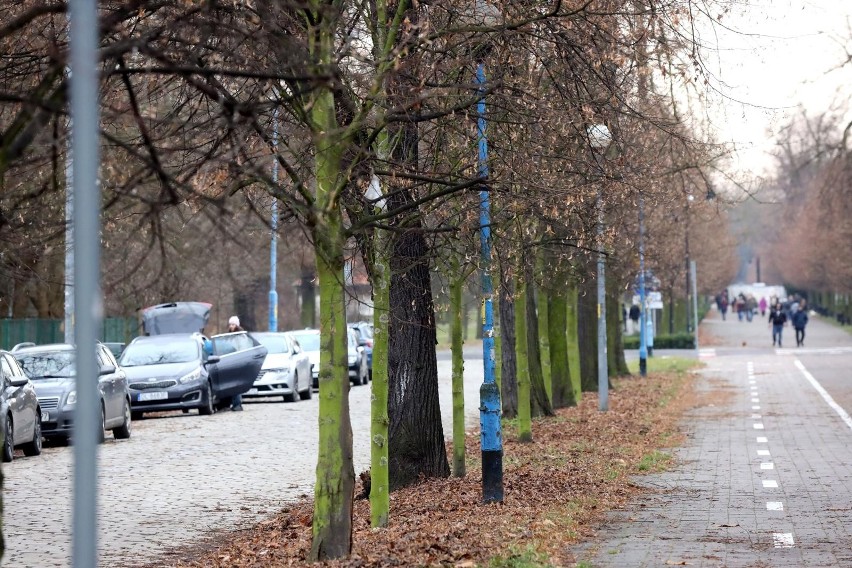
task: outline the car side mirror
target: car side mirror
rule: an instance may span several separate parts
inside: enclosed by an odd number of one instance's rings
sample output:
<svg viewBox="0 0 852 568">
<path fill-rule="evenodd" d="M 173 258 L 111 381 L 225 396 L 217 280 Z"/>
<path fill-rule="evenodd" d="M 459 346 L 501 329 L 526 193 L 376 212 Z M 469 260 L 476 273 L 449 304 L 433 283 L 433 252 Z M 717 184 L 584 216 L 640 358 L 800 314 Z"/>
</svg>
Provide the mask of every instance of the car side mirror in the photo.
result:
<svg viewBox="0 0 852 568">
<path fill-rule="evenodd" d="M 205 364 L 214 364 L 219 362 L 221 358 L 217 355 L 210 355 L 205 362 Z"/>
<path fill-rule="evenodd" d="M 29 379 L 25 377 L 21 378 L 13 378 L 9 380 L 9 385 L 15 387 L 20 387 L 25 385 L 28 383 Z"/>
<path fill-rule="evenodd" d="M 100 369 L 99 374 L 101 375 L 105 375 L 112 374 L 116 372 L 116 368 L 114 365 L 110 364 L 106 364 Z"/>
</svg>

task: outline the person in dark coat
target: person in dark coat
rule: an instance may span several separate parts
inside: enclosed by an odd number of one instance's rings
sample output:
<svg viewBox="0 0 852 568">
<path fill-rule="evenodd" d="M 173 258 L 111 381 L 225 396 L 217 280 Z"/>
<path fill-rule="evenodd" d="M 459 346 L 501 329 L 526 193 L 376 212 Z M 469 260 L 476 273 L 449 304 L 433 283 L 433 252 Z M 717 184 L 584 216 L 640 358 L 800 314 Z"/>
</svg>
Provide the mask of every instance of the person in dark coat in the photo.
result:
<svg viewBox="0 0 852 568">
<path fill-rule="evenodd" d="M 241 325 L 238 316 L 229 317 L 227 333 L 239 332 L 240 331 L 245 331 Z M 242 394 L 238 394 L 233 396 L 231 402 L 231 411 L 243 411 L 242 402 Z"/>
<path fill-rule="evenodd" d="M 787 319 L 786 315 L 782 307 L 781 303 L 777 303 L 770 312 L 769 317 L 769 324 L 772 328 L 773 346 L 775 346 L 777 340 L 777 346 L 782 347 L 782 335 L 783 327 L 786 325 Z"/>
<path fill-rule="evenodd" d="M 804 301 L 803 299 L 798 309 L 792 314 L 792 324 L 795 330 L 796 336 L 797 346 L 803 346 L 803 343 L 805 335 L 805 328 L 808 322 L 808 316 Z"/>
</svg>

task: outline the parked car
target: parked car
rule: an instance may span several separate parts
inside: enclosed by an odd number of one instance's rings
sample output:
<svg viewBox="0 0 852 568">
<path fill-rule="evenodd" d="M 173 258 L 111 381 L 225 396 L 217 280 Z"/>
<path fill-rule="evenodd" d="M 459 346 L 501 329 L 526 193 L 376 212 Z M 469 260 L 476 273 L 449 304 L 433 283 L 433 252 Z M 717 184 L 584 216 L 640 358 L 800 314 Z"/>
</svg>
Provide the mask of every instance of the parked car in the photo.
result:
<svg viewBox="0 0 852 568">
<path fill-rule="evenodd" d="M 34 386 L 10 352 L 0 351 L 0 395 L 0 415 L 4 434 L 3 445 L 0 455 L 4 463 L 14 460 L 14 447 L 21 447 L 26 456 L 35 456 L 40 454 L 42 449 L 41 412 Z"/>
<path fill-rule="evenodd" d="M 68 344 L 51 344 L 19 349 L 13 354 L 33 383 L 38 399 L 41 415 L 41 431 L 46 440 L 68 441 L 72 436 L 77 397 L 76 346 Z M 105 430 L 111 430 L 115 439 L 126 439 L 131 437 L 131 403 L 126 374 L 116 361 L 111 351 L 103 343 L 96 346 L 96 360 L 98 367 L 98 386 L 101 428 L 99 438 L 101 442 L 105 440 Z"/>
<path fill-rule="evenodd" d="M 120 342 L 103 342 L 103 345 L 111 351 L 115 358 L 119 358 L 121 354 L 126 346 L 126 343 Z"/>
<path fill-rule="evenodd" d="M 148 335 L 135 338 L 125 349 L 119 361 L 128 374 L 133 414 L 138 417 L 149 411 L 198 409 L 200 414 L 208 415 L 229 405 L 233 396 L 244 393 L 251 388 L 262 366 L 267 350 L 244 331 L 215 335 L 208 339 L 202 332 L 209 319 L 210 304 L 198 302 L 175 302 L 142 309 L 143 326 Z"/>
<path fill-rule="evenodd" d="M 347 328 L 347 339 L 348 349 L 347 358 L 350 381 L 356 385 L 366 385 L 369 380 L 369 375 L 366 352 L 363 347 L 359 346 L 355 333 L 351 328 Z M 318 380 L 320 363 L 320 331 L 315 329 L 302 329 L 288 332 L 308 355 L 313 366 L 313 387 L 319 389 L 319 384 Z"/>
<path fill-rule="evenodd" d="M 369 377 L 372 381 L 372 372 L 373 364 L 372 360 L 373 354 L 373 325 L 367 322 L 357 322 L 348 325 L 356 334 L 356 338 L 359 346 L 363 347 L 366 354 Z"/>
<path fill-rule="evenodd" d="M 257 377 L 252 388 L 242 396 L 247 397 L 283 396 L 284 400 L 290 402 L 295 402 L 300 399 L 306 400 L 312 398 L 312 383 L 311 364 L 308 354 L 304 352 L 298 343 L 285 332 L 259 332 L 250 335 L 268 350 L 260 372 Z"/>
</svg>

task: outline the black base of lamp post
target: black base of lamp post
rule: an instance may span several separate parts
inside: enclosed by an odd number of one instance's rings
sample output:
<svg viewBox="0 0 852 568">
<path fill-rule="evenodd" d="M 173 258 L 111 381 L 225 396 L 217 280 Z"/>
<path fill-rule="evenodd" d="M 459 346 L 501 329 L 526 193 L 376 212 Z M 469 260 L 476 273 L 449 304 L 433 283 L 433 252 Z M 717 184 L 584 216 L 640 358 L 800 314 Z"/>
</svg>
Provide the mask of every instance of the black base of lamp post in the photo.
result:
<svg viewBox="0 0 852 568">
<path fill-rule="evenodd" d="M 481 451 L 483 480 L 482 478 L 483 500 L 484 503 L 503 503 L 503 480 L 502 451 Z"/>
</svg>

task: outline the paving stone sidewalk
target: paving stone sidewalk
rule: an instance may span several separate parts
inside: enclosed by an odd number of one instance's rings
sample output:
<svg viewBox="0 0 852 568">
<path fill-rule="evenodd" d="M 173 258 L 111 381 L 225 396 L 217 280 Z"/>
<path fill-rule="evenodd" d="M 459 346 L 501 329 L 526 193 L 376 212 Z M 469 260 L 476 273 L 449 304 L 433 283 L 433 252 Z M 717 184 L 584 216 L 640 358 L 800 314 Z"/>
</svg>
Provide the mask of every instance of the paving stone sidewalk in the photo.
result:
<svg viewBox="0 0 852 568">
<path fill-rule="evenodd" d="M 711 319 L 703 324 L 722 340 L 701 352 L 706 365 L 697 381 L 704 403 L 689 413 L 683 425 L 688 442 L 675 453 L 677 465 L 668 473 L 638 477 L 634 481 L 652 490 L 625 509 L 610 515 L 595 541 L 574 550 L 581 566 L 651 567 L 680 565 L 714 567 L 852 567 L 852 420 L 843 419 L 844 411 L 822 384 L 840 400 L 850 400 L 851 386 L 844 386 L 852 358 L 851 336 L 817 320 L 809 328 L 808 348 L 776 350 L 766 346 L 768 335 L 762 321 L 755 326 Z M 809 367 L 820 368 L 819 376 L 808 378 Z"/>
</svg>

